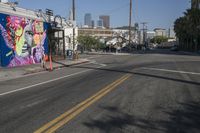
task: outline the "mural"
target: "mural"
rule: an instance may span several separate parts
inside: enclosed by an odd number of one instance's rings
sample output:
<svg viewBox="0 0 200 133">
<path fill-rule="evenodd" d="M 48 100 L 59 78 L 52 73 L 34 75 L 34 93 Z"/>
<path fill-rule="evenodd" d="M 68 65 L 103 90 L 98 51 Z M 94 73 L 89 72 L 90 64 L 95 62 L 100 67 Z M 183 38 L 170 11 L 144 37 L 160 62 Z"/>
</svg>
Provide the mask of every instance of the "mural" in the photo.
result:
<svg viewBox="0 0 200 133">
<path fill-rule="evenodd" d="M 40 63 L 42 58 L 48 51 L 47 35 L 46 34 L 47 26 L 43 26 L 46 24 L 42 22 L 37 20 L 33 20 L 25 18 L 14 16 L 4 15 L 0 15 L 0 19 L 1 19 L 0 23 L 1 43 L 1 47 L 0 47 L 2 52 L 1 55 L 2 62 L 1 62 L 3 66 L 11 67 L 25 65 L 37 63 Z"/>
</svg>

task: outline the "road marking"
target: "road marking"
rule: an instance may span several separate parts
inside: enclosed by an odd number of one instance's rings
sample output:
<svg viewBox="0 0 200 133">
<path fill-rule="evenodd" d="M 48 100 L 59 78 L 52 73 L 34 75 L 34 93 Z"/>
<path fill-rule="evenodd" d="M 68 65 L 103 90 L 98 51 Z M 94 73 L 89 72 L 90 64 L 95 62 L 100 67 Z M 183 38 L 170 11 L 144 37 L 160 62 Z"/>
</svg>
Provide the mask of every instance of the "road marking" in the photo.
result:
<svg viewBox="0 0 200 133">
<path fill-rule="evenodd" d="M 21 106 L 20 109 L 23 109 L 32 107 L 44 102 L 48 100 L 46 99 L 41 99 L 43 100 L 39 100 L 35 102 L 31 103 L 27 105 Z"/>
<path fill-rule="evenodd" d="M 13 78 L 5 79 L 1 80 L 0 78 L 0 82 L 2 82 L 15 79 L 17 78 L 21 78 L 28 77 L 41 74 L 45 73 L 49 73 L 49 71 L 48 71 L 42 70 L 44 71 L 40 71 L 35 73 L 31 73 L 19 76 Z M 87 63 L 79 64 L 73 66 L 81 66 L 87 64 L 92 64 L 89 62 Z M 54 71 L 58 71 L 62 68 L 57 68 L 59 69 L 55 69 Z M 66 67 L 61 67 L 64 68 Z"/>
<path fill-rule="evenodd" d="M 98 61 L 92 60 L 91 60 L 91 64 L 99 65 L 104 67 L 108 65 L 101 63 L 96 62 Z"/>
<path fill-rule="evenodd" d="M 164 69 L 154 68 L 142 67 L 141 69 L 151 70 L 158 71 L 170 72 L 175 73 L 188 74 L 196 75 L 200 75 L 200 73 L 191 72 L 181 71 L 174 70 Z"/>
<path fill-rule="evenodd" d="M 103 56 L 97 56 L 95 57 L 88 57 L 88 59 L 93 59 L 98 58 Z"/>
<path fill-rule="evenodd" d="M 25 87 L 18 89 L 6 92 L 0 94 L 0 96 L 8 95 L 9 94 L 20 91 L 28 89 L 34 87 L 46 84 L 51 82 L 58 81 L 58 80 L 66 78 L 77 75 L 90 71 L 93 71 L 90 69 L 88 70 L 86 70 L 75 73 L 61 77 L 50 80 L 36 84 Z M 100 67 L 96 67 L 99 68 L 104 67 L 102 66 Z"/>
<path fill-rule="evenodd" d="M 89 70 L 86 70 L 75 73 L 61 77 L 50 80 L 36 84 L 25 87 L 10 91 L 2 93 L 0 95 L 1 96 L 7 95 L 12 93 L 28 89 L 34 87 L 45 84 L 52 82 L 57 81 L 61 79 L 67 78 L 73 76 L 77 75 L 90 71 L 92 71 L 92 69 L 87 69 Z M 95 68 L 98 68 L 96 69 L 101 68 L 106 66 L 108 65 L 98 63 L 94 63 L 101 66 Z M 24 75 L 26 76 L 21 76 L 23 77 L 27 77 L 31 75 Z M 31 74 L 33 75 L 40 74 L 38 73 L 34 73 L 36 74 Z M 92 63 L 93 62 L 89 63 L 92 64 Z M 44 74 L 46 72 L 45 70 Z M 79 64 L 82 65 L 84 64 Z M 40 73 L 42 73 L 41 71 Z"/>
<path fill-rule="evenodd" d="M 130 74 L 126 74 L 117 80 L 107 86 L 89 98 L 75 106 L 66 112 L 56 118 L 43 126 L 34 132 L 35 133 L 52 133 L 59 129 L 60 128 L 82 112 L 83 111 L 89 107 L 89 106 L 93 104 L 99 100 L 104 96 L 113 90 L 118 86 L 128 79 L 131 75 Z"/>
</svg>

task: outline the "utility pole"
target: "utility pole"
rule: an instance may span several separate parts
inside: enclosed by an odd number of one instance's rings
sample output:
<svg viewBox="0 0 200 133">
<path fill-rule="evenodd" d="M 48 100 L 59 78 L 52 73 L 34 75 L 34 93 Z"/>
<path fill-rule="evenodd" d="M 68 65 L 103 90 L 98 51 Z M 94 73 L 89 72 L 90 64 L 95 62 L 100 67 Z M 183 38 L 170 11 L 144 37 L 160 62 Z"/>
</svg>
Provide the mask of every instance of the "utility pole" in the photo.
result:
<svg viewBox="0 0 200 133">
<path fill-rule="evenodd" d="M 131 28 L 132 14 L 132 0 L 130 0 L 130 6 L 129 19 L 129 46 L 131 43 Z"/>
<path fill-rule="evenodd" d="M 142 28 L 143 32 L 143 46 L 145 44 L 146 36 L 147 26 L 146 28 L 147 22 L 143 22 L 141 23 L 143 26 L 143 30 Z"/>
<path fill-rule="evenodd" d="M 75 25 L 75 1 L 75 0 L 72 0 L 72 4 L 73 16 L 73 21 Z M 74 24 L 73 27 L 73 51 L 75 51 L 75 26 Z"/>
</svg>

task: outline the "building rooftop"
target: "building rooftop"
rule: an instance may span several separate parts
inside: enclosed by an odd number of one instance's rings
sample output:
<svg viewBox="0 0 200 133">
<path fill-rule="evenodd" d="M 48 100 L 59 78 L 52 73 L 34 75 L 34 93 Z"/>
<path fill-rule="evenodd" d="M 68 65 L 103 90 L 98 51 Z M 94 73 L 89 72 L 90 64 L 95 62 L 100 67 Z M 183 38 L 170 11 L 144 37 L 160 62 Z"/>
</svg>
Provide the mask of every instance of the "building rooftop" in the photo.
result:
<svg viewBox="0 0 200 133">
<path fill-rule="evenodd" d="M 33 10 L 23 8 L 19 7 L 14 3 L 4 3 L 0 2 L 0 13 L 12 15 L 15 15 L 28 18 L 33 19 L 38 19 L 42 21 L 46 21 L 48 20 L 47 17 L 48 19 L 47 15 L 40 10 L 33 11 Z"/>
</svg>

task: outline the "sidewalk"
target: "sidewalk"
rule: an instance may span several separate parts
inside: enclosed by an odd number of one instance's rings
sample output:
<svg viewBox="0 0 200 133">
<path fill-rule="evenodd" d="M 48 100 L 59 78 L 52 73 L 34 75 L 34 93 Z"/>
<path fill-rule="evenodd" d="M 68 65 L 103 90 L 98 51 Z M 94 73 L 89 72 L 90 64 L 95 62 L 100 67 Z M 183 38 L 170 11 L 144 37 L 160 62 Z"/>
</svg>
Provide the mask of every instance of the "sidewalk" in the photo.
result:
<svg viewBox="0 0 200 133">
<path fill-rule="evenodd" d="M 4 68 L 0 67 L 0 81 L 4 81 L 6 80 L 18 78 L 23 76 L 32 74 L 36 73 L 50 70 L 50 64 L 48 61 L 46 64 L 47 70 L 46 70 L 40 66 L 42 65 L 40 64 L 36 64 L 24 66 L 11 68 Z M 79 59 L 74 61 L 72 60 L 63 60 L 55 62 L 56 61 L 52 62 L 53 69 L 56 69 L 68 66 L 76 65 L 89 62 L 89 60 L 85 59 Z"/>
</svg>

